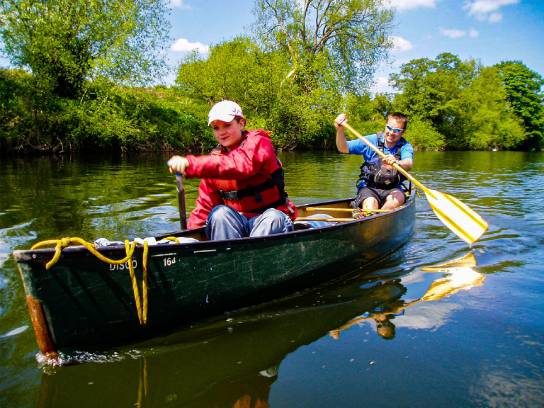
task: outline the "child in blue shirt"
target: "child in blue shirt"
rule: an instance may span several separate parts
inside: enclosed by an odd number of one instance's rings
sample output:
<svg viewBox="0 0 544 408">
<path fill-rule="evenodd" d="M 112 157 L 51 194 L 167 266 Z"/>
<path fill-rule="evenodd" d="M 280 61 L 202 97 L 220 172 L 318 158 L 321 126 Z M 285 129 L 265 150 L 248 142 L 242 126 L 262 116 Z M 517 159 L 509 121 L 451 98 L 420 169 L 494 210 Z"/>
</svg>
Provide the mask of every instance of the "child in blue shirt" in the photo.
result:
<svg viewBox="0 0 544 408">
<path fill-rule="evenodd" d="M 402 137 L 406 129 L 408 122 L 407 118 L 404 114 L 397 112 L 388 113 L 385 132 L 366 136 L 367 140 L 372 144 L 376 146 L 387 156 L 383 159 L 362 141 L 358 139 L 347 141 L 342 123 L 346 120 L 346 116 L 343 112 L 335 119 L 336 135 L 336 146 L 341 153 L 362 155 L 364 159 L 359 180 L 357 184 L 357 195 L 354 203 L 354 207 L 360 207 L 364 210 L 373 210 L 378 209 L 391 210 L 405 203 L 405 196 L 402 184 L 403 178 L 392 165 L 395 163 L 408 171 L 413 167 L 413 146 Z"/>
</svg>

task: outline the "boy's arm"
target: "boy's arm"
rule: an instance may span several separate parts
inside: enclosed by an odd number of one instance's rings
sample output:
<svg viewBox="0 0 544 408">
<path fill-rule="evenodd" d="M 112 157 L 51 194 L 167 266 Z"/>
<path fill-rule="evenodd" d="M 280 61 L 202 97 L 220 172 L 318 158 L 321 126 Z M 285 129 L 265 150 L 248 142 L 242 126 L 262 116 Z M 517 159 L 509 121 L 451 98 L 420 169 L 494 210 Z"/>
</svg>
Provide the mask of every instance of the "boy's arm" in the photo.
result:
<svg viewBox="0 0 544 408">
<path fill-rule="evenodd" d="M 347 140 L 346 140 L 344 127 L 342 126 L 342 122 L 346 121 L 346 115 L 342 113 L 342 114 L 338 115 L 334 122 L 336 129 L 336 145 L 339 152 L 344 153 L 349 153 L 349 149 L 347 144 Z"/>
</svg>

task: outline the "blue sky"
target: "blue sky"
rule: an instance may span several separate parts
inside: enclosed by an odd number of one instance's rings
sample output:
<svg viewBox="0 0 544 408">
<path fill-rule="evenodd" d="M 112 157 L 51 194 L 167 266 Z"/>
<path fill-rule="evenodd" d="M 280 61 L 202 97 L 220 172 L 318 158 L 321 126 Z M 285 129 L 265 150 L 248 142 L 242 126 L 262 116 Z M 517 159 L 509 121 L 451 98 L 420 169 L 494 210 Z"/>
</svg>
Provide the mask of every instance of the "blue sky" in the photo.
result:
<svg viewBox="0 0 544 408">
<path fill-rule="evenodd" d="M 398 71 L 400 65 L 412 59 L 422 57 L 435 58 L 440 52 L 451 52 L 464 60 L 473 58 L 487 66 L 506 60 L 520 60 L 533 70 L 544 76 L 544 0 L 388 0 L 396 11 L 392 39 L 395 46 L 391 53 L 388 61 L 381 64 L 376 73 L 371 89 L 375 91 L 391 91 L 386 82 L 389 73 Z M 177 66 L 187 51 L 195 48 L 206 54 L 210 46 L 248 32 L 254 18 L 252 11 L 256 0 L 171 0 L 172 44 L 168 53 L 171 67 Z M 171 83 L 176 74 L 172 73 L 164 82 Z"/>
<path fill-rule="evenodd" d="M 464 60 L 473 58 L 487 66 L 506 60 L 520 60 L 533 70 L 544 76 L 544 0 L 386 0 L 396 10 L 393 29 L 391 33 L 394 46 L 388 61 L 384 61 L 378 68 L 370 89 L 376 92 L 391 91 L 386 81 L 391 72 L 398 72 L 400 65 L 412 59 L 424 57 L 435 58 L 440 52 L 451 52 Z M 171 34 L 172 41 L 168 48 L 168 59 L 171 70 L 160 82 L 170 85 L 175 79 L 177 67 L 188 52 L 194 49 L 206 54 L 210 46 L 233 38 L 238 35 L 249 33 L 251 25 L 254 21 L 253 10 L 256 0 L 170 0 L 172 29 Z M 8 66 L 8 61 L 0 56 L 0 66 Z"/>
</svg>

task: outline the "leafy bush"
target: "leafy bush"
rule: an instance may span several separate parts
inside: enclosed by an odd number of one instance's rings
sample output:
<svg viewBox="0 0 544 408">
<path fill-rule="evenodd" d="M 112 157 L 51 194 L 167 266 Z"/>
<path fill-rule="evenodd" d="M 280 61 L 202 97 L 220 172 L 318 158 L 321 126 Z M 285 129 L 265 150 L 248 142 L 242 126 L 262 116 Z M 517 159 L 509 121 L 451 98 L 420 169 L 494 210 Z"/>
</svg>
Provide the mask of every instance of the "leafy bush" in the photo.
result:
<svg viewBox="0 0 544 408">
<path fill-rule="evenodd" d="M 423 120 L 416 117 L 410 119 L 407 130 L 404 136 L 414 147 L 415 150 L 424 151 L 437 151 L 444 150 L 446 145 L 444 136 L 435 130 L 430 121 Z"/>
<path fill-rule="evenodd" d="M 86 93 L 79 99 L 62 98 L 40 92 L 40 87 L 35 87 L 31 75 L 17 71 L 1 70 L 0 75 L 0 146 L 4 150 L 48 151 L 59 152 L 107 148 L 115 151 L 176 149 L 186 152 L 198 152 L 209 149 L 215 144 L 211 131 L 206 125 L 207 105 L 182 96 L 174 89 L 161 88 L 147 89 L 117 87 L 109 83 L 94 83 L 87 86 Z"/>
</svg>

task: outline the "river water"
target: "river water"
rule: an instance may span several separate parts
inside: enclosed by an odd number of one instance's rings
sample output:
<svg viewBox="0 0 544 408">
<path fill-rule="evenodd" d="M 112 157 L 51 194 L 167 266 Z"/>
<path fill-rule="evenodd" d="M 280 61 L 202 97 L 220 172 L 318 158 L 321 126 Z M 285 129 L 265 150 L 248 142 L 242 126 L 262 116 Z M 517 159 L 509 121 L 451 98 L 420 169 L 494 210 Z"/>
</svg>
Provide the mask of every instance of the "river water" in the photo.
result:
<svg viewBox="0 0 544 408">
<path fill-rule="evenodd" d="M 175 184 L 165 167 L 167 157 L 151 156 L 117 159 L 101 156 L 82 158 L 0 159 L 0 407 L 123 407 L 136 406 L 161 407 L 348 407 L 432 407 L 505 406 L 528 407 L 544 406 L 544 196 L 544 154 L 515 152 L 417 152 L 413 175 L 426 186 L 457 197 L 483 216 L 491 224 L 488 232 L 470 248 L 437 220 L 423 196 L 418 198 L 416 227 L 414 237 L 394 255 L 366 270 L 350 271 L 338 266 L 338 281 L 266 305 L 224 316 L 152 341 L 79 357 L 86 363 L 58 368 L 41 364 L 24 298 L 24 292 L 11 252 L 48 238 L 78 236 L 91 241 L 100 236 L 115 240 L 161 234 L 179 229 Z M 283 153 L 288 194 L 298 204 L 352 195 L 360 158 L 332 153 Z M 197 192 L 197 180 L 186 181 L 188 210 L 192 208 Z M 451 265 L 428 269 L 452 261 Z"/>
</svg>

